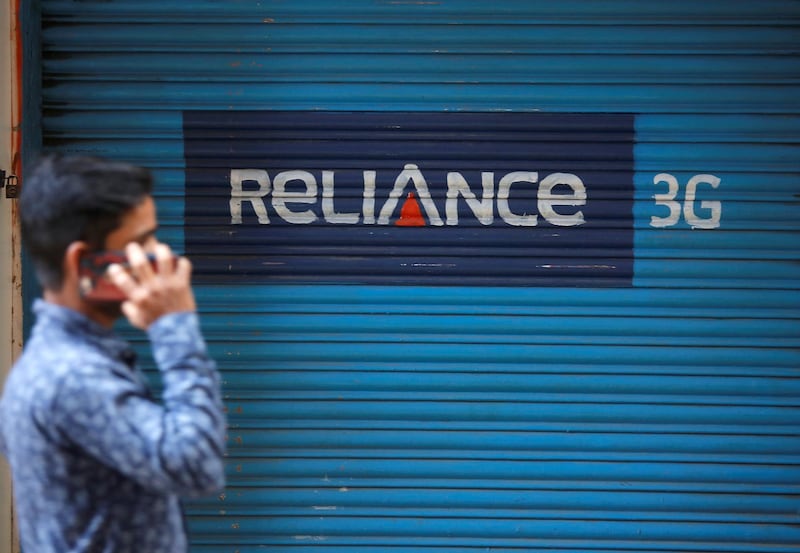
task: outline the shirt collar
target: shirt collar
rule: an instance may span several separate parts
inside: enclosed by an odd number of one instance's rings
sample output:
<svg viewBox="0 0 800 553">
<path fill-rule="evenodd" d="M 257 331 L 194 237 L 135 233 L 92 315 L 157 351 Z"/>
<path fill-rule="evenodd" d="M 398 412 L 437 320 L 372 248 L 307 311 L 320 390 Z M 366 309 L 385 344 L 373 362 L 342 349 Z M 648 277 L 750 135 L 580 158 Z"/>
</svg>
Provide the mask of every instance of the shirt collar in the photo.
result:
<svg viewBox="0 0 800 553">
<path fill-rule="evenodd" d="M 32 307 L 37 319 L 36 327 L 46 333 L 49 329 L 56 328 L 60 329 L 67 334 L 70 338 L 85 342 L 99 349 L 108 355 L 120 360 L 126 364 L 131 365 L 135 357 L 130 345 L 112 330 L 97 323 L 86 316 L 70 308 L 49 302 L 42 299 L 36 299 Z"/>
</svg>

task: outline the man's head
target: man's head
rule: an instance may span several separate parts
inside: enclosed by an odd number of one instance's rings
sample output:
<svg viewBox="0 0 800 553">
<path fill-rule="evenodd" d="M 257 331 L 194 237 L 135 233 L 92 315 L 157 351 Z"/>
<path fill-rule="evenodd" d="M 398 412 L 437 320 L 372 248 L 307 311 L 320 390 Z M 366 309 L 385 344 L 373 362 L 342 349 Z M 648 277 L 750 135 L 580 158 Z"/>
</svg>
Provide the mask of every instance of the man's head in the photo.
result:
<svg viewBox="0 0 800 553">
<path fill-rule="evenodd" d="M 58 290 L 64 283 L 65 254 L 72 245 L 78 243 L 86 250 L 102 250 L 107 248 L 107 239 L 121 224 L 124 216 L 151 198 L 153 177 L 146 169 L 125 163 L 92 157 L 49 155 L 40 160 L 24 180 L 20 201 L 20 209 L 23 240 L 34 262 L 38 280 L 44 289 Z"/>
</svg>

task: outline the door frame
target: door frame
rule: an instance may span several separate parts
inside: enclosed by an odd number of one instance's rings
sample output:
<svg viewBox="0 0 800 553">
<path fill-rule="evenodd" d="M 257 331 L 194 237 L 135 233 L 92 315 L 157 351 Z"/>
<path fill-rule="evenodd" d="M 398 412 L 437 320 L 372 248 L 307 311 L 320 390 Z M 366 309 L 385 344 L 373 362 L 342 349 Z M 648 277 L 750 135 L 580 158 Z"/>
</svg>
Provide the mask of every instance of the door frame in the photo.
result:
<svg viewBox="0 0 800 553">
<path fill-rule="evenodd" d="M 0 190 L 0 260 L 0 317 L 0 387 L 22 349 L 23 322 L 21 252 L 18 220 L 17 201 L 6 197 L 6 190 L 3 186 Z M 0 5 L 0 28 L 5 44 L 0 51 L 5 53 L 0 58 L 0 103 L 3 107 L 0 111 L 0 170 L 4 170 L 7 175 L 21 175 L 21 44 L 22 34 L 19 15 L 20 0 L 8 0 Z M 13 508 L 10 471 L 5 459 L 0 456 L 0 553 L 19 553 L 20 549 Z"/>
</svg>

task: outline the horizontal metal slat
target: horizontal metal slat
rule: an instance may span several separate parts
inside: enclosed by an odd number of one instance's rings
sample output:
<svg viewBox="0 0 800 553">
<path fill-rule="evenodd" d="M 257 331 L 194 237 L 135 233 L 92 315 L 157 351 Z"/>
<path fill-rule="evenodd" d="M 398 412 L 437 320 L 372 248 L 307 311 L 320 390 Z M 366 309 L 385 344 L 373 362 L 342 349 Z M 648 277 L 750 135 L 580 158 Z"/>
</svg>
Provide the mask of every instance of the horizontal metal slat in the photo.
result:
<svg viewBox="0 0 800 553">
<path fill-rule="evenodd" d="M 65 102 L 77 109 L 96 109 L 100 106 L 110 109 L 198 109 L 225 108 L 235 98 L 238 110 L 257 110 L 269 105 L 272 109 L 425 110 L 454 109 L 470 110 L 513 109 L 534 109 L 546 111 L 595 112 L 621 111 L 626 112 L 656 112 L 666 109 L 671 113 L 710 113 L 757 112 L 771 114 L 797 114 L 796 86 L 776 84 L 766 88 L 757 84 L 718 84 L 689 89 L 680 85 L 668 84 L 631 86 L 608 84 L 566 85 L 545 83 L 534 85 L 496 83 L 471 85 L 434 83 L 424 85 L 400 83 L 388 88 L 380 84 L 303 83 L 257 83 L 239 84 L 232 88 L 228 83 L 152 83 L 108 81 L 101 88 L 92 83 L 61 83 L 53 81 L 43 88 L 43 105 L 45 109 L 63 106 Z"/>
<path fill-rule="evenodd" d="M 232 457 L 248 457 L 262 450 L 268 457 L 291 454 L 299 457 L 303 451 L 323 450 L 314 457 L 389 457 L 395 452 L 402 458 L 413 456 L 420 450 L 419 457 L 495 458 L 552 456 L 563 452 L 566 457 L 578 452 L 591 456 L 597 456 L 607 453 L 634 458 L 642 454 L 653 458 L 672 454 L 676 458 L 694 456 L 698 460 L 730 455 L 731 461 L 748 456 L 764 459 L 796 454 L 800 448 L 800 434 L 780 436 L 732 435 L 665 433 L 643 434 L 604 432 L 529 432 L 404 430 L 341 430 L 334 432 L 294 429 L 279 430 L 261 429 L 241 429 L 234 426 L 230 430 L 229 446 L 238 446 Z"/>
<path fill-rule="evenodd" d="M 209 53 L 201 57 L 169 52 L 149 56 L 138 52 L 85 53 L 78 56 L 73 51 L 69 58 L 44 63 L 44 68 L 52 79 L 80 81 L 133 81 L 160 73 L 163 80 L 179 82 L 201 82 L 224 79 L 232 83 L 260 82 L 311 82 L 316 81 L 405 83 L 454 82 L 463 84 L 495 81 L 511 83 L 630 83 L 635 84 L 658 83 L 679 73 L 684 84 L 700 85 L 758 80 L 767 83 L 797 83 L 800 72 L 800 60 L 792 57 L 776 57 L 749 55 L 716 55 L 712 59 L 695 56 L 628 54 L 614 56 L 595 54 L 555 54 L 546 56 L 526 54 L 406 54 L 354 53 L 344 57 L 329 53 L 300 54 L 254 53 L 239 52 L 226 54 Z"/>
<path fill-rule="evenodd" d="M 671 463 L 667 462 L 572 460 L 542 460 L 535 463 L 524 460 L 496 460 L 490 464 L 478 459 L 406 459 L 401 463 L 389 463 L 384 459 L 332 458 L 327 459 L 295 457 L 278 453 L 267 464 L 256 458 L 239 459 L 227 465 L 229 481 L 234 487 L 244 485 L 255 486 L 265 478 L 282 480 L 283 484 L 296 478 L 310 486 L 324 485 L 338 487 L 357 484 L 375 487 L 388 480 L 430 480 L 433 487 L 463 487 L 465 482 L 476 482 L 475 487 L 517 488 L 582 489 L 587 486 L 593 489 L 610 487 L 667 491 L 671 487 L 677 491 L 698 490 L 724 492 L 728 490 L 740 493 L 784 493 L 796 491 L 800 467 L 793 463 L 781 464 L 749 464 L 702 462 Z"/>
<path fill-rule="evenodd" d="M 489 547 L 497 545 L 531 547 L 550 545 L 555 540 L 612 541 L 616 543 L 630 541 L 676 542 L 733 544 L 757 542 L 766 546 L 787 546 L 800 540 L 800 530 L 789 524 L 727 524 L 645 521 L 634 523 L 627 521 L 602 520 L 594 524 L 586 524 L 579 520 L 560 519 L 544 520 L 513 518 L 495 518 L 482 520 L 480 525 L 476 525 L 474 520 L 450 517 L 433 517 L 415 516 L 410 512 L 406 517 L 322 517 L 312 514 L 300 517 L 237 517 L 233 526 L 230 520 L 202 517 L 196 518 L 194 523 L 203 525 L 204 531 L 228 535 L 241 543 L 258 543 L 262 540 L 286 536 L 279 541 L 294 541 L 290 536 L 323 536 L 326 543 L 337 542 L 344 544 L 362 540 L 354 536 L 373 536 L 374 543 L 403 544 L 417 537 L 419 545 L 480 544 Z"/>
<path fill-rule="evenodd" d="M 757 22 L 761 24 L 785 24 L 798 20 L 796 4 L 789 0 L 766 0 L 755 4 L 747 2 L 698 3 L 687 0 L 678 0 L 668 5 L 660 4 L 644 5 L 633 0 L 618 0 L 612 3 L 599 4 L 588 0 L 571 0 L 555 5 L 543 3 L 482 4 L 467 0 L 428 4 L 356 2 L 337 4 L 321 1 L 288 4 L 279 0 L 263 1 L 255 6 L 236 1 L 196 0 L 189 11 L 179 2 L 165 2 L 157 0 L 141 0 L 135 3 L 91 3 L 80 10 L 83 17 L 91 18 L 106 15 L 124 15 L 129 21 L 137 21 L 137 17 L 159 21 L 176 15 L 186 15 L 228 23 L 235 20 L 274 22 L 258 18 L 262 13 L 275 15 L 288 20 L 316 21 L 364 20 L 371 23 L 385 21 L 387 15 L 395 15 L 400 21 L 417 23 L 427 15 L 448 22 L 469 20 L 488 23 L 508 22 L 513 23 L 529 23 L 518 16 L 528 13 L 554 23 L 576 20 L 596 24 L 620 21 L 621 13 L 624 21 L 648 20 L 668 24 L 681 23 L 690 27 L 704 21 L 713 21 L 719 24 L 740 24 Z M 75 18 L 75 5 L 67 0 L 45 0 L 45 13 L 71 19 Z"/>
</svg>

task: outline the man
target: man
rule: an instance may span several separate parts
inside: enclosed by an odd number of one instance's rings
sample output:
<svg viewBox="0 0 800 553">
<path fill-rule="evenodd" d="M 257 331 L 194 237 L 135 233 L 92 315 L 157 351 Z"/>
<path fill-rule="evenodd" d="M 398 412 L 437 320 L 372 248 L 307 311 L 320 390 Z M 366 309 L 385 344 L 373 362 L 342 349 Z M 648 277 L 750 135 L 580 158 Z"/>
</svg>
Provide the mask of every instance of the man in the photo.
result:
<svg viewBox="0 0 800 553">
<path fill-rule="evenodd" d="M 89 157 L 53 156 L 45 157 L 24 180 L 20 201 L 22 235 L 44 293 L 35 303 L 36 325 L 5 385 L 0 405 L 0 447 L 10 461 L 21 542 L 25 553 L 138 553 L 185 552 L 187 543 L 179 497 L 214 492 L 224 485 L 223 460 L 225 425 L 216 366 L 208 356 L 200 330 L 190 281 L 191 263 L 185 258 L 174 259 L 168 246 L 158 243 L 156 210 L 151 195 L 152 179 L 148 171 L 128 164 Z M 147 331 L 164 386 L 162 402 L 154 401 L 127 342 L 115 335 L 111 326 L 123 314 L 134 327 Z M 107 278 L 122 292 L 123 301 L 94 300 L 80 272 L 82 260 L 100 251 L 125 251 L 129 266 L 111 265 Z M 155 256 L 154 268 L 146 254 Z"/>
</svg>

